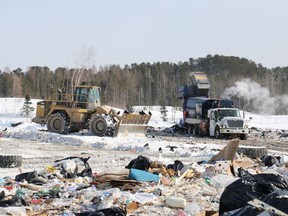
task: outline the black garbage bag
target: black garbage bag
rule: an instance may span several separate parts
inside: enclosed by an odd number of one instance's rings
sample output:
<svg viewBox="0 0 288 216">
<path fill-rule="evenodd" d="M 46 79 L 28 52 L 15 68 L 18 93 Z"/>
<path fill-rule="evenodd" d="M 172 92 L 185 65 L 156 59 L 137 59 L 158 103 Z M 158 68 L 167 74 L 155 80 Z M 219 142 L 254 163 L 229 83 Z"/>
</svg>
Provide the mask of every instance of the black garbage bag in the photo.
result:
<svg viewBox="0 0 288 216">
<path fill-rule="evenodd" d="M 19 174 L 15 176 L 15 181 L 19 182 L 26 181 L 29 183 L 31 183 L 37 180 L 38 176 L 37 172 L 35 171 L 31 172 L 28 172 Z"/>
<path fill-rule="evenodd" d="M 183 134 L 184 136 L 185 132 L 185 129 L 182 124 L 176 124 L 172 126 L 172 127 L 167 131 L 171 133 L 176 133 Z"/>
<path fill-rule="evenodd" d="M 86 177 L 84 176 L 92 177 L 92 170 L 88 162 L 86 161 L 88 161 L 90 157 L 86 158 L 80 157 L 68 157 L 66 158 L 54 161 L 56 164 L 57 165 L 61 165 L 62 171 L 61 169 L 61 174 L 66 178 L 76 178 L 77 176 Z M 75 164 L 75 170 L 71 173 L 66 170 L 65 171 L 65 166 L 62 165 L 66 164 L 64 163 L 70 160 L 73 161 Z"/>
<path fill-rule="evenodd" d="M 21 197 L 15 195 L 13 196 L 9 199 L 5 199 L 5 198 L 0 200 L 0 207 L 6 207 L 13 206 L 15 207 L 28 206 L 28 205 L 25 200 Z"/>
<path fill-rule="evenodd" d="M 34 184 L 38 185 L 42 185 L 46 182 L 40 179 L 38 174 L 37 171 L 32 171 L 34 172 L 28 172 L 19 174 L 15 176 L 15 181 L 19 182 L 28 181 L 26 182 Z"/>
<path fill-rule="evenodd" d="M 184 165 L 181 161 L 177 160 L 176 161 L 175 159 L 174 164 L 170 164 L 166 166 L 168 167 L 165 168 L 169 169 L 173 169 L 175 173 L 176 172 L 177 172 L 181 170 L 184 166 Z"/>
<path fill-rule="evenodd" d="M 102 209 L 100 210 L 87 212 L 79 213 L 73 213 L 77 216 L 126 216 L 126 212 L 122 209 L 116 206 L 112 206 L 112 207 L 106 209 Z"/>
<path fill-rule="evenodd" d="M 223 216 L 251 216 L 260 214 L 263 211 L 256 208 L 257 207 L 250 206 L 246 206 L 244 207 L 234 210 L 226 212 L 224 212 L 224 213 L 220 215 Z"/>
<path fill-rule="evenodd" d="M 237 180 L 231 184 L 226 187 L 220 198 L 219 214 L 223 214 L 222 213 L 238 209 L 247 205 L 247 202 L 255 198 L 260 200 L 268 194 L 273 192 L 277 190 L 288 189 L 288 179 L 278 175 L 272 174 L 267 174 L 265 173 L 253 175 L 247 172 L 242 178 Z"/>
<path fill-rule="evenodd" d="M 135 159 L 134 159 L 131 161 L 130 162 L 127 166 L 124 167 L 127 169 L 131 169 L 131 168 L 147 171 L 151 165 L 152 161 L 148 158 L 144 156 L 140 155 Z"/>
<path fill-rule="evenodd" d="M 288 190 L 277 190 L 265 196 L 262 200 L 265 203 L 285 213 L 288 213 L 288 207 L 287 209 L 288 203 Z M 221 216 L 244 216 L 257 215 L 266 210 L 264 209 L 260 209 L 255 207 L 248 204 L 246 206 L 238 209 L 223 213 Z M 267 211 L 267 215 L 268 214 L 272 216 L 277 216 L 278 214 L 271 212 Z"/>
<path fill-rule="evenodd" d="M 262 198 L 262 201 L 271 206 L 288 214 L 288 190 L 286 189 L 282 190 L 278 190 L 271 193 Z"/>
<path fill-rule="evenodd" d="M 279 165 L 280 161 L 279 160 L 280 158 L 274 156 L 268 155 L 266 155 L 262 157 L 261 160 L 264 164 L 265 166 L 269 166 L 269 167 L 273 165 Z"/>
</svg>

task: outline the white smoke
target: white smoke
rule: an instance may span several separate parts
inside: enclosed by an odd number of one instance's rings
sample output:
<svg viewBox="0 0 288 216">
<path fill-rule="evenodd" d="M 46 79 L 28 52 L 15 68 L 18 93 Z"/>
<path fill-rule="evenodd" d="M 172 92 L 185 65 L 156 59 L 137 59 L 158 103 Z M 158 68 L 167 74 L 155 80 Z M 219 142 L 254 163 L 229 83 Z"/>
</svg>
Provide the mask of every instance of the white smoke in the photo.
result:
<svg viewBox="0 0 288 216">
<path fill-rule="evenodd" d="M 221 97 L 231 99 L 231 97 L 237 97 L 245 101 L 244 107 L 249 107 L 254 112 L 260 114 L 269 114 L 273 115 L 278 114 L 287 114 L 288 99 L 288 95 L 281 95 L 276 97 L 272 97 L 268 88 L 262 86 L 258 83 L 249 79 L 245 79 L 236 82 L 235 85 L 226 89 Z"/>
</svg>

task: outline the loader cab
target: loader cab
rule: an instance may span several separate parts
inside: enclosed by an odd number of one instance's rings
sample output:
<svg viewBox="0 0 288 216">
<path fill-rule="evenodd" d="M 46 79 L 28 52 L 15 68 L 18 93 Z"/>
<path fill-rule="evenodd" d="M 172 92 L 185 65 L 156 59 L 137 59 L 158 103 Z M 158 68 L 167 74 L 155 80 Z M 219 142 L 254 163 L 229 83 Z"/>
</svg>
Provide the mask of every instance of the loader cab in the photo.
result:
<svg viewBox="0 0 288 216">
<path fill-rule="evenodd" d="M 100 88 L 96 86 L 79 86 L 77 87 L 76 88 L 74 94 L 75 101 L 77 105 L 77 107 L 87 109 L 89 110 L 96 109 L 97 106 L 100 106 Z"/>
</svg>

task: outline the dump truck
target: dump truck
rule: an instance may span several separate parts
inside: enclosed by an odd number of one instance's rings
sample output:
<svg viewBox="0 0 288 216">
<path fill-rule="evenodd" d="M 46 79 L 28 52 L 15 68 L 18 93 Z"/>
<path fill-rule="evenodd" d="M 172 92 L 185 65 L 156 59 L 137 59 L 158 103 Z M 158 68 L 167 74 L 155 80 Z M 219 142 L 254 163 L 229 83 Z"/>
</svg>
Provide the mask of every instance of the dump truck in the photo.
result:
<svg viewBox="0 0 288 216">
<path fill-rule="evenodd" d="M 245 117 L 242 112 L 238 109 L 233 107 L 233 101 L 214 98 L 209 98 L 209 94 L 210 84 L 208 79 L 205 73 L 201 72 L 190 72 L 191 84 L 190 86 L 185 85 L 180 88 L 179 91 L 178 99 L 183 99 L 183 124 L 187 131 L 187 133 L 196 136 L 198 135 L 203 136 L 211 136 L 220 139 L 224 137 L 231 136 L 236 136 L 243 140 L 247 139 L 249 130 L 248 129 L 248 121 L 245 120 Z"/>
<path fill-rule="evenodd" d="M 48 132 L 53 132 L 61 134 L 65 134 L 82 130 L 87 129 L 93 134 L 97 136 L 111 135 L 119 137 L 120 136 L 145 136 L 151 116 L 143 112 L 139 113 L 130 113 L 125 110 L 122 115 L 113 108 L 109 106 L 101 105 L 100 96 L 101 88 L 96 86 L 82 85 L 75 88 L 74 94 L 65 94 L 60 90 L 48 98 L 37 103 L 36 112 L 36 116 L 31 120 L 34 122 L 43 125 L 47 125 Z"/>
</svg>

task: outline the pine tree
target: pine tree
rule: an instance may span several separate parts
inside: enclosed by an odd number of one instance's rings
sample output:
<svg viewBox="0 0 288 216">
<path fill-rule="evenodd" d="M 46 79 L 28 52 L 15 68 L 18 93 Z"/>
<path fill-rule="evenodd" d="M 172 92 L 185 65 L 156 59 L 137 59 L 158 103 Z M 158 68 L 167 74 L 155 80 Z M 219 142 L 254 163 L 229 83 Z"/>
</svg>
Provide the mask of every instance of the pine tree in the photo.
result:
<svg viewBox="0 0 288 216">
<path fill-rule="evenodd" d="M 31 103 L 31 99 L 29 95 L 27 95 L 25 96 L 25 100 L 24 104 L 21 109 L 21 115 L 25 117 L 30 117 L 31 113 L 32 112 L 34 111 L 34 107 L 31 106 L 32 102 Z"/>
<path fill-rule="evenodd" d="M 165 104 L 160 107 L 160 112 L 162 120 L 165 122 L 168 120 L 167 117 L 167 113 L 168 111 L 166 106 L 165 105 Z"/>
</svg>

